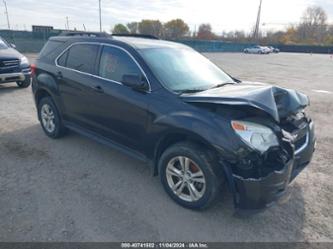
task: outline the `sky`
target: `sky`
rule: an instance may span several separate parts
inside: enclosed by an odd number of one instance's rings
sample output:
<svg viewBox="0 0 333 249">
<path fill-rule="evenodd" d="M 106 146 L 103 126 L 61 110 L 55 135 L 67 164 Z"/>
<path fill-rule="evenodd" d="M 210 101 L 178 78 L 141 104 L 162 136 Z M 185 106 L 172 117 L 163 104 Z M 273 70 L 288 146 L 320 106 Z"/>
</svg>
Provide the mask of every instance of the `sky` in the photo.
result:
<svg viewBox="0 0 333 249">
<path fill-rule="evenodd" d="M 194 31 L 202 23 L 211 23 L 214 32 L 219 33 L 223 31 L 242 30 L 246 32 L 250 32 L 256 20 L 258 6 L 260 0 L 101 0 L 102 6 L 102 22 L 103 30 L 109 32 L 116 23 L 126 23 L 134 21 L 139 21 L 143 19 L 158 19 L 165 22 L 179 17 L 189 24 L 191 30 Z M 69 27 L 83 30 L 83 24 L 90 31 L 99 31 L 98 0 L 6 0 L 12 29 L 27 30 L 31 30 L 31 25 L 48 25 L 56 28 L 65 29 L 66 21 L 68 15 Z M 333 24 L 333 0 L 263 0 L 261 20 L 261 27 L 263 31 L 271 30 L 284 29 L 290 24 L 297 23 L 302 15 L 306 7 L 313 5 L 321 6 L 326 12 L 328 16 L 329 22 Z M 0 30 L 7 27 L 4 4 L 0 0 Z"/>
</svg>

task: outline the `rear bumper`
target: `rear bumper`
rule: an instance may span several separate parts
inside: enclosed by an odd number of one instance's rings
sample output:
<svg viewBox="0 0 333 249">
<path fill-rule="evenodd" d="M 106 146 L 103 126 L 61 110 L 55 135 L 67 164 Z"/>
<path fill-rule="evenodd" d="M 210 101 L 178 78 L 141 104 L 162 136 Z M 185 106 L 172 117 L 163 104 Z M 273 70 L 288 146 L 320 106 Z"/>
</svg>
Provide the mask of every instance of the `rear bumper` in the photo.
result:
<svg viewBox="0 0 333 249">
<path fill-rule="evenodd" d="M 18 82 L 30 81 L 31 79 L 31 73 L 30 69 L 25 69 L 20 72 L 16 73 L 8 73 L 0 74 L 0 84 L 5 83 L 14 82 Z"/>
<path fill-rule="evenodd" d="M 308 140 L 306 146 L 295 153 L 291 159 L 285 164 L 283 168 L 278 171 L 274 171 L 264 177 L 253 179 L 245 179 L 237 175 L 233 175 L 233 179 L 236 192 L 235 202 L 236 208 L 250 210 L 259 210 L 270 206 L 286 194 L 289 183 L 310 163 L 315 147 L 315 141 L 314 126 L 311 121 L 308 128 Z"/>
</svg>

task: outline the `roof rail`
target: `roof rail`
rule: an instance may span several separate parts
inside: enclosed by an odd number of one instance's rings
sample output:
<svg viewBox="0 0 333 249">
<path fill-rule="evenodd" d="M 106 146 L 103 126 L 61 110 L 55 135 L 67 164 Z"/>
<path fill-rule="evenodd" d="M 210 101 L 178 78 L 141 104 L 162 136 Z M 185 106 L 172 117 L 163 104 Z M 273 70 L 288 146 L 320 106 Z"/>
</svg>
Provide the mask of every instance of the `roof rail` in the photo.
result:
<svg viewBox="0 0 333 249">
<path fill-rule="evenodd" d="M 94 32 L 78 31 L 65 31 L 61 33 L 60 36 L 80 36 L 97 37 L 110 37 L 110 35 L 104 32 Z"/>
<path fill-rule="evenodd" d="M 159 40 L 159 38 L 155 36 L 147 34 L 112 34 L 112 36 L 121 37 L 132 37 L 141 38 L 152 39 Z"/>
</svg>

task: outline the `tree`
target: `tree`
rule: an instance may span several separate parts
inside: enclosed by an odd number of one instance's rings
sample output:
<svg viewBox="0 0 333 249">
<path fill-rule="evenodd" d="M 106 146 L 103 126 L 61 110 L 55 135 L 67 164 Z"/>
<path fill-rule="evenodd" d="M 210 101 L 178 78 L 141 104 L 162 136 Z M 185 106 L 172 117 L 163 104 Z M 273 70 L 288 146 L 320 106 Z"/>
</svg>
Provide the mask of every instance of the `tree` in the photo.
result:
<svg viewBox="0 0 333 249">
<path fill-rule="evenodd" d="M 211 25 L 209 24 L 201 24 L 199 27 L 198 34 L 197 32 L 197 36 L 199 39 L 203 39 L 210 40 L 216 38 L 215 34 L 212 31 Z"/>
<path fill-rule="evenodd" d="M 129 32 L 126 26 L 122 24 L 116 24 L 113 29 L 112 32 L 112 33 L 117 34 L 128 34 Z"/>
<path fill-rule="evenodd" d="M 162 23 L 158 20 L 142 20 L 138 25 L 138 29 L 140 34 L 151 35 L 158 37 L 161 37 L 163 34 L 163 27 Z"/>
<path fill-rule="evenodd" d="M 139 24 L 138 22 L 130 22 L 132 23 L 127 23 L 127 27 L 130 33 L 132 34 L 136 34 L 140 31 L 138 29 Z"/>
<path fill-rule="evenodd" d="M 188 33 L 189 31 L 189 26 L 181 19 L 174 19 L 164 24 L 164 36 L 169 39 L 178 39 L 182 37 Z"/>
<path fill-rule="evenodd" d="M 298 39 L 304 41 L 308 43 L 322 43 L 324 40 L 326 34 L 327 28 L 327 15 L 326 13 L 321 7 L 317 6 L 311 6 L 313 7 L 308 7 L 303 14 L 301 22 L 297 29 L 297 33 Z"/>
</svg>

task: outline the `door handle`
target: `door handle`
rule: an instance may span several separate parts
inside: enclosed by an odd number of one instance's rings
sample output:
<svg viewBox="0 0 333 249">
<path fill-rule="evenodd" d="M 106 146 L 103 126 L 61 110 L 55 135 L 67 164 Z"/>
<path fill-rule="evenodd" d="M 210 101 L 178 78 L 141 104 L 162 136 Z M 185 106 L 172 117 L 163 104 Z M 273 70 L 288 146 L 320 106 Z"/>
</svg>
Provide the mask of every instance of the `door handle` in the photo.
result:
<svg viewBox="0 0 333 249">
<path fill-rule="evenodd" d="M 100 86 L 95 86 L 94 85 L 93 90 L 99 93 L 104 93 L 104 91 L 102 87 Z"/>
<path fill-rule="evenodd" d="M 56 78 L 60 80 L 63 79 L 63 76 L 61 72 L 59 70 L 56 75 Z"/>
</svg>

